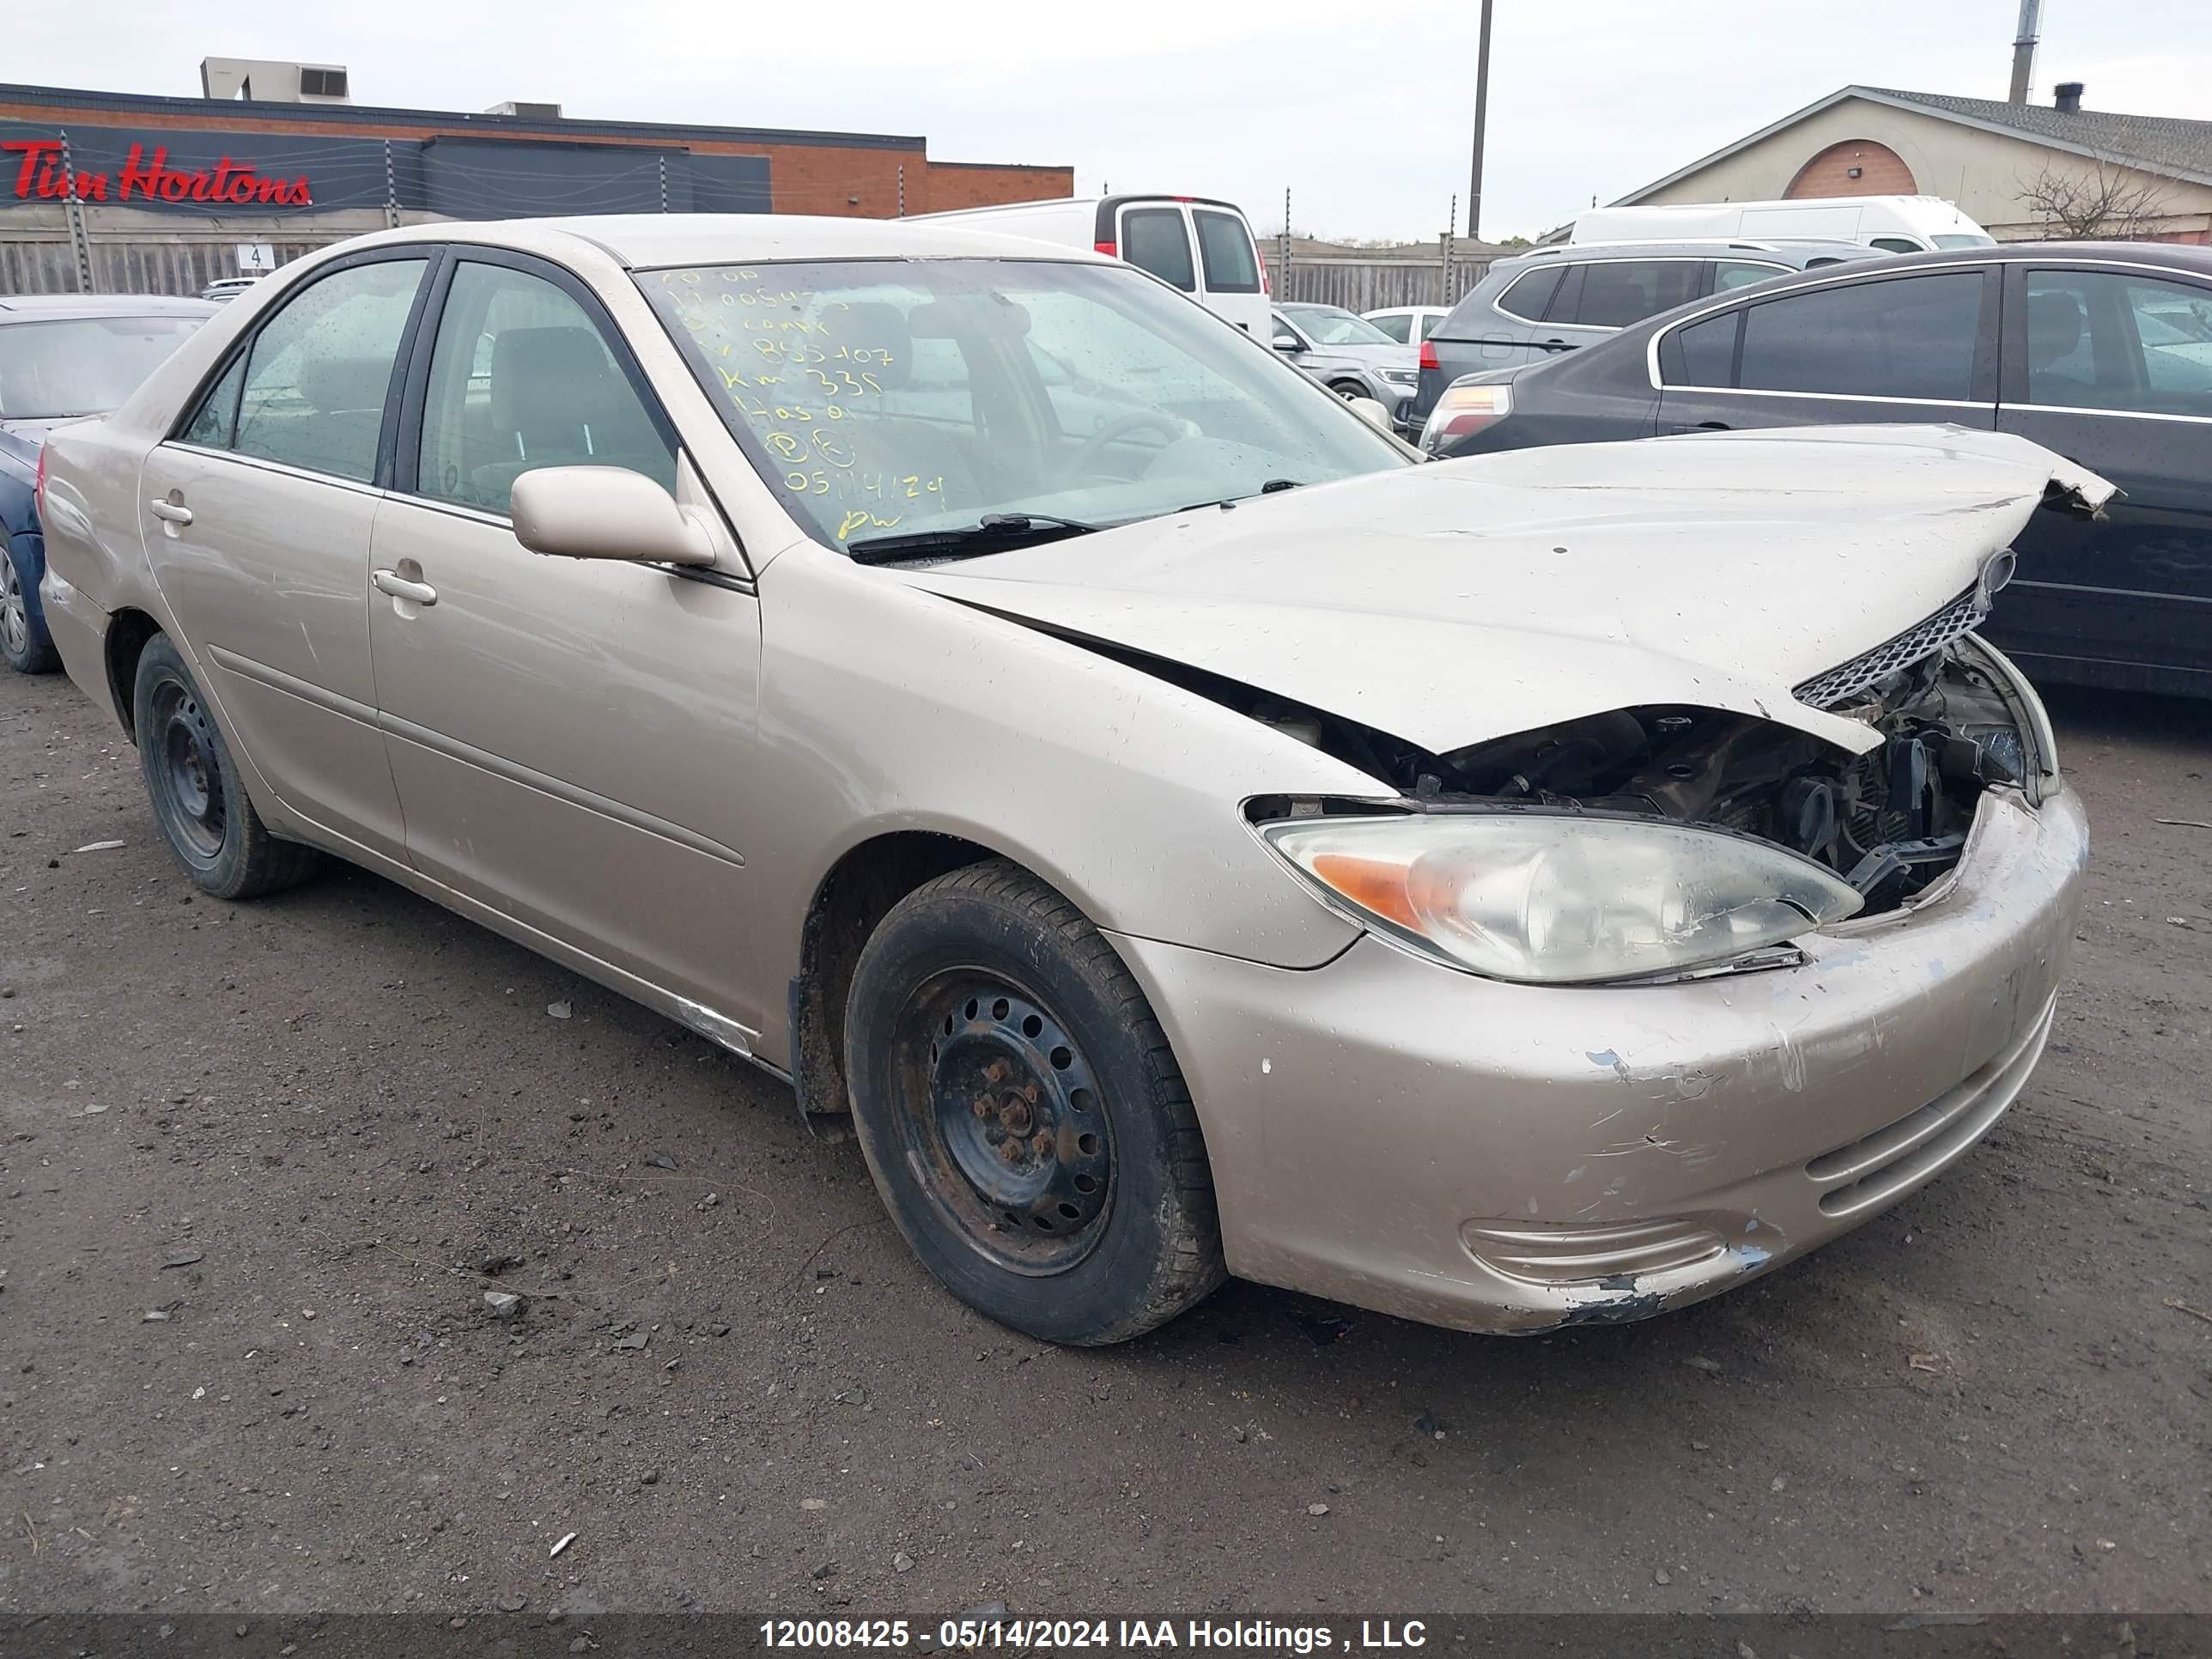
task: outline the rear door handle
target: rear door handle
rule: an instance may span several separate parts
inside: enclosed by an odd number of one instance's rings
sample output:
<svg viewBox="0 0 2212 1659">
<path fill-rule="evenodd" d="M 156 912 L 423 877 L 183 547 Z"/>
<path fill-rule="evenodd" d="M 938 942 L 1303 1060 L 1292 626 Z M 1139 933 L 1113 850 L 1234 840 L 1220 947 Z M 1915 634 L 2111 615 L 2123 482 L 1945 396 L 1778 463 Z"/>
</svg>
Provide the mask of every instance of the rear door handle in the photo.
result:
<svg viewBox="0 0 2212 1659">
<path fill-rule="evenodd" d="M 190 526 L 193 521 L 193 514 L 188 507 L 163 498 L 154 498 L 149 503 L 149 509 L 156 518 L 169 523 L 182 526 Z"/>
<path fill-rule="evenodd" d="M 437 601 L 436 589 L 429 583 L 408 580 L 389 568 L 379 568 L 373 571 L 373 584 L 380 592 L 396 599 L 404 599 L 422 606 L 434 605 Z"/>
<path fill-rule="evenodd" d="M 1677 422 L 1668 425 L 1664 430 L 1669 434 L 1690 434 L 1703 431 L 1726 431 L 1733 429 L 1728 423 L 1714 421 L 1708 421 L 1696 423 Z"/>
</svg>

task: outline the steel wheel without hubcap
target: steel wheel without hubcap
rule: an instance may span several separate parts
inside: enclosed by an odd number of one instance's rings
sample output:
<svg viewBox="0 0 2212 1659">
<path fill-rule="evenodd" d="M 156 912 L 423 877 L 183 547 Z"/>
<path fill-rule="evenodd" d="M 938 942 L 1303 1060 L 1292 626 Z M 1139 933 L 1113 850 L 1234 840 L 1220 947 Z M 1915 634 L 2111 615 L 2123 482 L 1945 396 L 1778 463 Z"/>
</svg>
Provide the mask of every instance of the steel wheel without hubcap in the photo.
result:
<svg viewBox="0 0 2212 1659">
<path fill-rule="evenodd" d="M 159 684 L 150 712 L 158 744 L 146 769 L 156 805 L 179 852 L 201 863 L 211 866 L 222 856 L 227 829 L 227 817 L 219 765 L 214 755 L 208 718 L 193 691 L 173 679 Z"/>
<path fill-rule="evenodd" d="M 958 970 L 937 976 L 916 989 L 900 1020 L 894 1060 L 902 1081 L 900 1133 L 906 1152 L 928 1171 L 930 1196 L 969 1247 L 996 1266 L 1034 1277 L 1064 1272 L 1088 1256 L 1103 1237 L 1115 1193 L 1113 1133 L 1092 1069 L 1066 1027 L 1042 1001 L 982 970 Z"/>
</svg>

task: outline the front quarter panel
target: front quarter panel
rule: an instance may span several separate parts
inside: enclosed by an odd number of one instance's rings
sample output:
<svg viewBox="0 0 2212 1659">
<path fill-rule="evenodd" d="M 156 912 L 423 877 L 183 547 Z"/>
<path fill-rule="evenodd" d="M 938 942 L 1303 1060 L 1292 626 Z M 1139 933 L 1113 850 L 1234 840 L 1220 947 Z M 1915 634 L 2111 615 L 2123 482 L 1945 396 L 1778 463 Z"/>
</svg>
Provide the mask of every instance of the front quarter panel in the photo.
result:
<svg viewBox="0 0 2212 1659">
<path fill-rule="evenodd" d="M 797 972 L 801 927 L 814 891 L 846 852 L 879 835 L 918 830 L 962 836 L 1019 861 L 1066 893 L 1102 927 L 1291 968 L 1314 966 L 1340 953 L 1358 930 L 1317 903 L 1263 848 L 1239 811 L 1249 796 L 1280 792 L 1390 798 L 1389 786 L 1224 708 L 1033 629 L 913 586 L 896 570 L 864 568 L 810 544 L 786 553 L 762 579 L 763 647 L 761 780 L 750 794 L 755 887 L 763 898 L 764 981 L 780 984 Z"/>
</svg>

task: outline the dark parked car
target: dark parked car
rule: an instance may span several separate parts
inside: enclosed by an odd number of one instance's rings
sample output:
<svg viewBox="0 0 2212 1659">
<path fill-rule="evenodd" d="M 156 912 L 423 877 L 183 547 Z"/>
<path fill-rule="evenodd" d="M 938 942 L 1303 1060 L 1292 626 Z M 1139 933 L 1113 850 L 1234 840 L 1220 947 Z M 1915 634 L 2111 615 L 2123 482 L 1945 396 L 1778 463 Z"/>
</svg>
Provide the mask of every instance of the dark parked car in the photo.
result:
<svg viewBox="0 0 2212 1659">
<path fill-rule="evenodd" d="M 115 409 L 216 307 L 198 301 L 133 295 L 0 296 L 0 659 L 21 672 L 48 672 L 58 667 L 37 596 L 45 562 L 34 497 L 38 457 L 46 431 L 58 421 Z"/>
<path fill-rule="evenodd" d="M 1544 247 L 1493 265 L 1420 345 L 1419 389 L 1401 417 L 1418 429 L 1444 387 L 1463 374 L 1538 361 L 1601 342 L 1624 328 L 1692 300 L 1805 269 L 1887 258 L 1881 252 L 1854 244 L 1825 241 L 1738 240 L 1728 242 L 1565 245 Z"/>
<path fill-rule="evenodd" d="M 2212 250 L 2160 244 L 2074 242 L 1908 255 L 1874 266 L 1773 279 L 1739 295 L 1711 297 L 1624 331 L 1601 346 L 1453 388 L 1425 428 L 1423 445 L 1438 455 L 1703 431 L 1845 422 L 1936 422 L 2023 434 L 2116 483 L 2124 493 L 2094 520 L 2040 513 L 2019 538 L 2017 575 L 1984 632 L 2039 678 L 2212 697 Z"/>
</svg>

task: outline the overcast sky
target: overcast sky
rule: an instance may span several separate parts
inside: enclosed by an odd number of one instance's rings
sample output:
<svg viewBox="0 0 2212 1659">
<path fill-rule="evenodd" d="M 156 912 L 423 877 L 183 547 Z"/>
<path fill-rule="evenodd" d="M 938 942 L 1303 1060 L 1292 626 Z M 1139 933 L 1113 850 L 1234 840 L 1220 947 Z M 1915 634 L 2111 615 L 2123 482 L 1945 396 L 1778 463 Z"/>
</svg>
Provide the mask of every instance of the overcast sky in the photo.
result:
<svg viewBox="0 0 2212 1659">
<path fill-rule="evenodd" d="M 1453 192 L 1467 191 L 1477 35 L 1475 0 L 1420 5 L 1146 0 L 1072 4 L 1047 0 L 843 0 L 833 4 L 710 0 L 380 0 L 338 8 L 264 0 L 86 0 L 11 9 L 0 80 L 197 96 L 198 60 L 210 54 L 343 63 L 358 103 L 476 111 L 507 98 L 560 101 L 574 116 L 924 134 L 936 159 L 1073 164 L 1079 191 L 1160 189 L 1237 199 L 1263 232 L 1279 225 L 1286 187 L 1297 229 L 1339 235 L 1429 237 L 1443 228 Z M 1496 0 L 1483 232 L 1532 234 L 1629 191 L 1850 82 L 2002 99 L 2019 0 Z M 2034 97 L 2046 103 L 2056 81 L 2083 80 L 2090 107 L 2212 119 L 2212 4 L 2206 0 L 2046 0 Z"/>
</svg>

